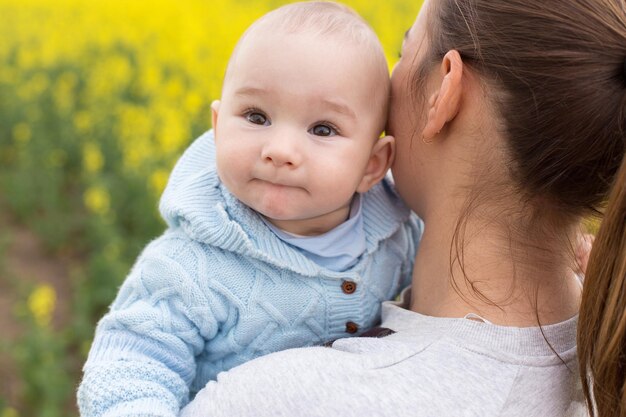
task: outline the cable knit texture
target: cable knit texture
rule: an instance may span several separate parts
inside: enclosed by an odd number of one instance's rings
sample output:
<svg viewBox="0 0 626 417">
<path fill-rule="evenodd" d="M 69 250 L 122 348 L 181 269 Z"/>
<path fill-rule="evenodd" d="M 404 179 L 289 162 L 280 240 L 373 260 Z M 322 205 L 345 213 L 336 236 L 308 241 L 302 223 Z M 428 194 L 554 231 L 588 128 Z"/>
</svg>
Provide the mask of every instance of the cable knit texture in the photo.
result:
<svg viewBox="0 0 626 417">
<path fill-rule="evenodd" d="M 423 226 L 399 199 L 390 181 L 385 180 L 363 196 L 364 225 L 368 248 L 355 265 L 345 272 L 335 272 L 319 266 L 279 239 L 261 220 L 259 216 L 229 193 L 221 183 L 216 173 L 213 134 L 209 131 L 196 140 L 184 154 L 174 169 L 160 203 L 161 214 L 169 226 L 166 232 L 147 246 L 136 262 L 107 313 L 99 322 L 78 393 L 78 403 L 82 417 L 120 416 L 173 417 L 210 380 L 214 380 L 218 373 L 265 354 L 293 347 L 315 345 L 346 336 L 346 323 L 353 322 L 363 331 L 380 321 L 380 303 L 393 298 L 410 282 L 413 258 Z M 344 281 L 354 281 L 357 290 L 347 295 L 341 288 Z"/>
</svg>

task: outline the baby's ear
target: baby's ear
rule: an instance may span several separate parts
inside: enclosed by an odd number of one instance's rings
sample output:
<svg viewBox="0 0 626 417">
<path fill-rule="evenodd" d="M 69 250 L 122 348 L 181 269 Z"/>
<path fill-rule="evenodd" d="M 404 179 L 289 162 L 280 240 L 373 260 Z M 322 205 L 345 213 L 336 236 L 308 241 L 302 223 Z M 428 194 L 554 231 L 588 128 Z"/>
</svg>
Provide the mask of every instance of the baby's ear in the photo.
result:
<svg viewBox="0 0 626 417">
<path fill-rule="evenodd" d="M 217 126 L 217 119 L 219 110 L 220 102 L 219 100 L 215 100 L 211 103 L 212 119 L 212 126 L 214 131 L 216 130 Z"/>
<path fill-rule="evenodd" d="M 395 140 L 393 136 L 385 136 L 378 139 L 373 147 L 371 155 L 363 177 L 356 191 L 360 193 L 366 192 L 383 179 L 392 164 L 395 154 Z"/>
</svg>

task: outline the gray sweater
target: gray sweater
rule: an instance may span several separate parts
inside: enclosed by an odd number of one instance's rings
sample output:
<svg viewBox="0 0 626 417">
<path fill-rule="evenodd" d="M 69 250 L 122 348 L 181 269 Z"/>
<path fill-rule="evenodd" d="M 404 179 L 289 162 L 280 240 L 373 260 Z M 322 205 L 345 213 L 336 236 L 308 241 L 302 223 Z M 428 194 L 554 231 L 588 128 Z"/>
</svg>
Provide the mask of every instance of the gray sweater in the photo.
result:
<svg viewBox="0 0 626 417">
<path fill-rule="evenodd" d="M 505 327 L 463 318 L 438 318 L 425 316 L 405 309 L 407 294 L 405 290 L 403 303 L 383 303 L 383 326 L 395 330 L 395 334 L 382 338 L 350 338 L 336 341 L 331 348 L 318 347 L 287 350 L 256 359 L 219 375 L 217 381 L 209 382 L 190 405 L 182 411 L 182 417 L 237 416 L 410 416 L 415 417 L 466 416 L 503 416 L 584 416 L 585 412 L 577 371 L 575 337 L 577 317 L 542 328 L 523 328 Z M 553 352 L 546 339 L 560 357 Z"/>
</svg>

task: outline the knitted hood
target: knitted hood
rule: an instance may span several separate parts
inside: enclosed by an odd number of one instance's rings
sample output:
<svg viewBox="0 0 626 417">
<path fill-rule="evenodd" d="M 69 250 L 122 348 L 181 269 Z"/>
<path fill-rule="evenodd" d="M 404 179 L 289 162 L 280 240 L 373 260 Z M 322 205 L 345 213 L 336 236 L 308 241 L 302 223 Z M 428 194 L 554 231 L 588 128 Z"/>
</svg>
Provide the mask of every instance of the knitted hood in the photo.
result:
<svg viewBox="0 0 626 417">
<path fill-rule="evenodd" d="M 316 276 L 322 272 L 330 276 L 343 274 L 333 272 L 318 265 L 290 246 L 285 244 L 263 223 L 258 214 L 235 198 L 220 181 L 216 171 L 214 138 L 212 129 L 201 136 L 185 151 L 172 172 L 160 201 L 160 213 L 170 228 L 181 228 L 192 240 L 212 245 L 243 256 L 255 258 L 274 265 L 280 268 L 285 268 L 306 276 Z M 363 195 L 363 212 L 367 246 L 366 253 L 372 253 L 380 242 L 395 233 L 410 216 L 410 211 L 401 201 L 389 179 L 386 179 Z M 351 268 L 359 271 L 361 261 Z"/>
</svg>

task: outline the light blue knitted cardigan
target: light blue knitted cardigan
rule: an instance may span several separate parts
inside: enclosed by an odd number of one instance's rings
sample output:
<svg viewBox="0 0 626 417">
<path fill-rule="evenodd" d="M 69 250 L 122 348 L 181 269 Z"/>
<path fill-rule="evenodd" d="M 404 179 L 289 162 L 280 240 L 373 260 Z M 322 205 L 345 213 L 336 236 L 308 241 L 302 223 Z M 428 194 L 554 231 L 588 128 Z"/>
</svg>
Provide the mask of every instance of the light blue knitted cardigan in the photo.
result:
<svg viewBox="0 0 626 417">
<path fill-rule="evenodd" d="M 279 239 L 260 219 L 258 215 L 231 195 L 220 182 L 214 169 L 214 146 L 212 132 L 207 132 L 194 142 L 175 167 L 161 200 L 160 211 L 170 228 L 146 247 L 123 284 L 109 311 L 99 322 L 78 392 L 78 402 L 82 417 L 119 416 L 176 416 L 181 407 L 218 373 L 264 354 L 293 347 L 318 344 L 346 336 L 347 322 L 355 323 L 360 331 L 372 327 L 380 320 L 380 303 L 395 297 L 401 289 L 410 283 L 413 260 L 422 225 L 401 202 L 387 179 L 362 197 L 367 249 L 356 264 L 345 272 L 335 272 L 319 266 Z M 348 295 L 341 289 L 344 281 L 354 281 L 357 290 Z"/>
</svg>

